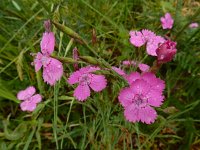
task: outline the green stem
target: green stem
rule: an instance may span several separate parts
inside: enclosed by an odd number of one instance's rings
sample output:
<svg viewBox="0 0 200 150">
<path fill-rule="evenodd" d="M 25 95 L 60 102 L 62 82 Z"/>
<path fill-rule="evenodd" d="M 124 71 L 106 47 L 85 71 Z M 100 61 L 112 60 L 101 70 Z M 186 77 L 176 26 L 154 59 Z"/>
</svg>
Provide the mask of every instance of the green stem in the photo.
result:
<svg viewBox="0 0 200 150">
<path fill-rule="evenodd" d="M 163 65 L 157 62 L 159 61 L 155 60 L 153 63 L 153 65 L 150 69 L 150 72 L 154 73 L 158 72 L 158 71 L 161 67 Z"/>
<path fill-rule="evenodd" d="M 58 143 L 57 130 L 57 122 L 58 108 L 58 97 L 57 99 L 58 93 L 58 88 L 60 88 L 56 85 L 58 84 L 54 85 L 54 108 L 53 106 L 54 110 L 54 114 L 53 125 L 54 138 L 56 143 L 56 149 L 59 149 Z"/>
</svg>

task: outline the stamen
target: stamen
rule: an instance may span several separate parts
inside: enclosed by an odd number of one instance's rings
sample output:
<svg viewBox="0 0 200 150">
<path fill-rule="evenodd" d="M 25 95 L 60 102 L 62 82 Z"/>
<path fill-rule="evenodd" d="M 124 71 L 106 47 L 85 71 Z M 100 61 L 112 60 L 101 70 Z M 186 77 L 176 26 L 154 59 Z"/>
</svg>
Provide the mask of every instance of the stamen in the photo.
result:
<svg viewBox="0 0 200 150">
<path fill-rule="evenodd" d="M 144 99 L 142 95 L 136 94 L 138 95 L 135 95 L 133 99 L 133 103 L 138 106 L 142 105 L 144 103 Z"/>
<path fill-rule="evenodd" d="M 89 74 L 83 74 L 80 78 L 79 80 L 80 84 L 85 85 L 86 85 L 90 84 L 91 80 L 91 77 L 90 79 Z"/>
</svg>

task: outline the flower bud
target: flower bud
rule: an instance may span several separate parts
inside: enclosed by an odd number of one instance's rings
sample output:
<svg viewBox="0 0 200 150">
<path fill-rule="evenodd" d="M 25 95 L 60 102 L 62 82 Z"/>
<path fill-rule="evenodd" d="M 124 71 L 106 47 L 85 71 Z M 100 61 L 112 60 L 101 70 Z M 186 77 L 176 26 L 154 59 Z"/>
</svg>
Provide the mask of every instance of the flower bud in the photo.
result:
<svg viewBox="0 0 200 150">
<path fill-rule="evenodd" d="M 73 58 L 75 61 L 78 61 L 79 57 L 78 53 L 78 49 L 75 47 L 73 50 Z M 76 62 L 73 64 L 75 70 L 78 70 L 78 63 Z"/>
<path fill-rule="evenodd" d="M 44 20 L 44 27 L 46 32 L 51 32 L 51 24 L 50 20 L 46 20 L 45 22 Z"/>
<path fill-rule="evenodd" d="M 176 46 L 176 42 L 175 42 L 168 40 L 167 41 L 163 43 L 163 44 L 158 47 L 156 51 L 158 64 L 167 63 L 165 62 L 170 62 L 173 58 L 177 51 Z"/>
<path fill-rule="evenodd" d="M 86 62 L 94 65 L 98 65 L 99 63 L 97 59 L 93 57 L 89 56 L 79 56 L 80 59 Z"/>
</svg>

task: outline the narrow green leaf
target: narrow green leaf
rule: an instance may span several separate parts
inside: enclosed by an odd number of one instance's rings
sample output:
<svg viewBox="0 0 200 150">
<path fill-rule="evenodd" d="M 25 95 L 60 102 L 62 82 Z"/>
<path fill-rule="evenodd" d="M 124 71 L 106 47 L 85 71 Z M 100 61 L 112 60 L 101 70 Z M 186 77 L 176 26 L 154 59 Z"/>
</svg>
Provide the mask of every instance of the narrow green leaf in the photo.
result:
<svg viewBox="0 0 200 150">
<path fill-rule="evenodd" d="M 23 149 L 24 150 L 28 150 L 29 146 L 31 142 L 36 129 L 34 126 L 33 129 L 29 136 Z"/>
<path fill-rule="evenodd" d="M 18 57 L 17 56 L 16 65 L 18 74 L 21 81 L 23 81 L 23 69 L 22 71 L 23 65 L 23 57 L 24 51 L 21 51 Z"/>
<path fill-rule="evenodd" d="M 16 1 L 12 0 L 12 3 L 17 10 L 20 11 L 21 11 L 21 8 Z"/>
<path fill-rule="evenodd" d="M 3 98 L 11 100 L 17 103 L 21 103 L 20 102 L 12 92 L 9 92 L 11 91 L 5 88 L 3 88 L 3 85 L 0 85 L 0 97 L 4 97 Z"/>
</svg>

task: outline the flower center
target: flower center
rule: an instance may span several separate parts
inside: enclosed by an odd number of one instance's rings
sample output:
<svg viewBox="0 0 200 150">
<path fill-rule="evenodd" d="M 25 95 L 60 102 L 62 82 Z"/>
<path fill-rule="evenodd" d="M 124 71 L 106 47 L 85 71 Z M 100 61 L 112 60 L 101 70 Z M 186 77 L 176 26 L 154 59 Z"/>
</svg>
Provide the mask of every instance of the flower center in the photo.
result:
<svg viewBox="0 0 200 150">
<path fill-rule="evenodd" d="M 144 97 L 142 96 L 144 95 L 136 94 L 133 99 L 133 103 L 137 106 L 142 106 L 146 104 L 146 101 Z"/>
<path fill-rule="evenodd" d="M 50 62 L 50 61 L 49 57 L 43 55 L 41 59 L 42 64 L 45 68 Z"/>
<path fill-rule="evenodd" d="M 83 85 L 87 85 L 91 83 L 91 79 L 90 74 L 83 74 L 79 79 L 80 84 Z"/>
</svg>

